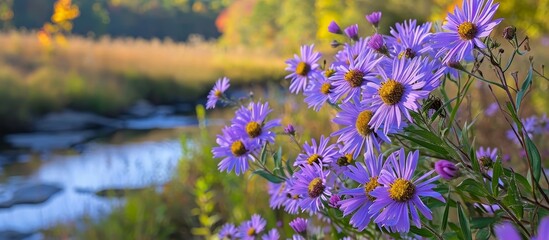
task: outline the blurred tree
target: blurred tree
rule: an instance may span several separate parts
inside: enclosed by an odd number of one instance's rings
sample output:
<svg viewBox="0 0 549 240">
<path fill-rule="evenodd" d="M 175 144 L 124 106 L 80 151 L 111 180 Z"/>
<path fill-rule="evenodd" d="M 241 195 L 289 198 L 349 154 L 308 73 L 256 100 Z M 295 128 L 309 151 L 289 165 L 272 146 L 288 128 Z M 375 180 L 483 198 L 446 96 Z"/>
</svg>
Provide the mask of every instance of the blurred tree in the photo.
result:
<svg viewBox="0 0 549 240">
<path fill-rule="evenodd" d="M 280 27 L 281 32 L 279 36 L 281 43 L 287 46 L 293 46 L 297 48 L 302 44 L 307 42 L 316 37 L 317 28 L 315 6 L 315 0 L 286 0 L 282 2 L 281 10 L 276 22 Z"/>
<path fill-rule="evenodd" d="M 0 0 L 0 20 L 2 23 L 2 29 L 6 29 L 10 27 L 11 27 L 11 21 L 13 18 L 13 9 L 12 11 L 13 5 L 13 0 Z"/>
<path fill-rule="evenodd" d="M 37 34 L 38 39 L 44 46 L 48 48 L 52 47 L 53 42 L 52 39 L 57 43 L 61 45 L 66 44 L 66 40 L 65 35 L 70 33 L 73 27 L 72 21 L 80 15 L 80 12 L 78 6 L 74 5 L 71 0 L 57 0 L 54 4 L 54 10 L 53 14 L 51 18 L 51 22 L 46 22 L 42 28 Z"/>
</svg>

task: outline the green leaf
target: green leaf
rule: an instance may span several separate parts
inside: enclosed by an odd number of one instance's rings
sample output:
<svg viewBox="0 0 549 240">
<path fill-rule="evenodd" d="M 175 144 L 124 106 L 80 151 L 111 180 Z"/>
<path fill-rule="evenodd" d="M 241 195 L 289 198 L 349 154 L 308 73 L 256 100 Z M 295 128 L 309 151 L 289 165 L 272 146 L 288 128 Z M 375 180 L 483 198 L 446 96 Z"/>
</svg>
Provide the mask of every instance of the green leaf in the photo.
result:
<svg viewBox="0 0 549 240">
<path fill-rule="evenodd" d="M 411 226 L 410 229 L 411 232 L 421 236 L 424 237 L 430 238 L 434 236 L 433 235 L 431 232 L 424 228 L 421 228 L 421 229 L 414 226 Z"/>
<path fill-rule="evenodd" d="M 529 134 L 525 134 L 526 142 L 526 149 L 530 157 L 532 168 L 532 172 L 535 179 L 535 180 L 539 182 L 542 168 L 541 167 L 541 157 L 539 152 L 537 148 L 533 142 L 528 135 Z"/>
<path fill-rule="evenodd" d="M 473 218 L 470 223 L 471 223 L 471 228 L 474 229 L 481 229 L 485 228 L 498 221 L 499 219 L 500 218 L 493 216 L 495 217 L 481 217 Z"/>
<path fill-rule="evenodd" d="M 491 234 L 489 229 L 488 228 L 484 228 L 477 231 L 477 232 L 475 236 L 475 239 L 480 240 L 485 240 L 489 239 L 490 235 Z"/>
<path fill-rule="evenodd" d="M 434 144 L 440 145 L 444 143 L 443 142 L 438 136 L 431 132 L 422 129 L 406 128 L 405 131 L 416 135 L 419 136 L 420 136 L 426 140 Z"/>
<path fill-rule="evenodd" d="M 484 197 L 489 195 L 487 191 L 482 184 L 474 180 L 474 179 L 470 178 L 466 179 L 457 186 L 457 188 L 464 192 L 468 192 L 471 196 L 472 197 Z"/>
<path fill-rule="evenodd" d="M 264 144 L 261 151 L 260 155 L 260 159 L 258 160 L 263 164 L 261 165 L 265 165 L 266 161 L 267 145 L 268 144 Z"/>
<path fill-rule="evenodd" d="M 282 147 L 279 147 L 278 151 L 274 153 L 273 157 L 274 161 L 274 165 L 275 165 L 274 171 L 275 173 L 278 172 L 282 175 L 283 175 L 282 166 Z"/>
<path fill-rule="evenodd" d="M 446 204 L 443 215 L 441 227 L 442 232 L 444 232 L 446 229 L 448 221 L 448 219 L 450 204 L 451 200 L 449 198 L 449 193 L 447 199 Z"/>
<path fill-rule="evenodd" d="M 285 161 L 286 168 L 290 176 L 293 175 L 293 167 L 291 165 L 289 160 Z"/>
<path fill-rule="evenodd" d="M 491 184 L 493 196 L 496 198 L 498 197 L 499 189 L 499 179 L 503 171 L 501 163 L 501 158 L 498 157 L 495 164 L 494 163 L 493 170 L 492 180 Z"/>
<path fill-rule="evenodd" d="M 426 148 L 442 155 L 443 156 L 448 156 L 448 151 L 442 147 L 436 145 L 410 136 L 402 135 L 398 135 L 416 144 Z"/>
<path fill-rule="evenodd" d="M 265 170 L 260 169 L 254 171 L 253 174 L 258 175 L 264 178 L 270 182 L 275 183 L 281 183 L 285 181 L 285 180 L 277 176 L 271 174 L 265 171 Z"/>
<path fill-rule="evenodd" d="M 527 75 L 522 85 L 520 90 L 518 92 L 516 98 L 516 104 L 517 112 L 519 111 L 521 103 L 525 95 L 532 84 L 533 76 L 533 69 L 531 65 L 530 67 Z"/>
<path fill-rule="evenodd" d="M 463 233 L 464 239 L 468 240 L 472 240 L 472 236 L 468 218 L 467 217 L 464 212 L 461 206 L 461 204 L 458 204 L 457 206 L 459 221 L 462 233 Z"/>
</svg>

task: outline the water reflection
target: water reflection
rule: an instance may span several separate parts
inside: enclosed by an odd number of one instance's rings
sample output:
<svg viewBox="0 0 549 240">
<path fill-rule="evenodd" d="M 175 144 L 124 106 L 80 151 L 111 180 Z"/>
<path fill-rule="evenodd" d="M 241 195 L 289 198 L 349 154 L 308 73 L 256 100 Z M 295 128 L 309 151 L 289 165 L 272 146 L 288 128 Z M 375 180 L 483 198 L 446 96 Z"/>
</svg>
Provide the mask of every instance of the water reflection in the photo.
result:
<svg viewBox="0 0 549 240">
<path fill-rule="evenodd" d="M 72 222 L 85 215 L 93 218 L 97 218 L 107 213 L 113 208 L 122 205 L 124 200 L 100 197 L 93 193 L 106 189 L 128 189 L 162 185 L 169 180 L 182 156 L 181 146 L 179 141 L 173 137 L 162 140 L 118 144 L 100 143 L 89 143 L 85 145 L 81 154 L 68 156 L 52 154 L 43 161 L 38 169 L 27 176 L 11 176 L 9 181 L 0 186 L 0 200 L 12 197 L 14 192 L 22 186 L 27 186 L 35 184 L 53 184 L 62 187 L 61 191 L 55 194 L 47 201 L 41 204 L 28 204 L 16 205 L 9 208 L 0 209 L 0 231 L 13 230 L 24 232 L 31 232 L 46 228 L 61 222 Z"/>
</svg>

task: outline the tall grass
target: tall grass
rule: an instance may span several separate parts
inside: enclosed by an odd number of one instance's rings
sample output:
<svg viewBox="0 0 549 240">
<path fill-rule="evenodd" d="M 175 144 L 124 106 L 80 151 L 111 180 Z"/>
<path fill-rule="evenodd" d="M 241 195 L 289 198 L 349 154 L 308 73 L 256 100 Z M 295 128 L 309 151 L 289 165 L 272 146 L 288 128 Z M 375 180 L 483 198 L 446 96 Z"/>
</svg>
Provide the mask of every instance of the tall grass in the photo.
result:
<svg viewBox="0 0 549 240">
<path fill-rule="evenodd" d="M 68 38 L 68 44 L 50 49 L 45 49 L 38 41 L 34 33 L 14 31 L 0 34 L 0 99 L 3 103 L 0 109 L 0 130 L 16 130 L 27 125 L 34 117 L 44 113 L 69 108 L 95 112 L 107 115 L 116 115 L 139 99 L 146 99 L 154 103 L 165 103 L 185 101 L 194 101 L 205 94 L 216 79 L 225 75 L 231 79 L 235 85 L 278 80 L 283 76 L 284 60 L 272 53 L 238 48 L 220 47 L 213 42 L 204 41 L 199 38 L 193 38 L 187 43 L 174 42 L 170 40 L 147 40 L 126 38 L 116 39 L 105 37 L 96 40 L 89 38 L 74 36 Z"/>
</svg>

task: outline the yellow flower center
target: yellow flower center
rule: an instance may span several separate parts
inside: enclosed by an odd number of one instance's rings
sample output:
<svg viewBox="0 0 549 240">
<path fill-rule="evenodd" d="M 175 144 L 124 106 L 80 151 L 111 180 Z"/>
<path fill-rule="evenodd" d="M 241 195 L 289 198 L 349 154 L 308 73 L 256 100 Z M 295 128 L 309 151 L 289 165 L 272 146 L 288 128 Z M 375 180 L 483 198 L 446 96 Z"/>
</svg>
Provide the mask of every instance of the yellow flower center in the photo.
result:
<svg viewBox="0 0 549 240">
<path fill-rule="evenodd" d="M 247 133 L 251 138 L 255 138 L 262 134 L 262 130 L 261 126 L 258 122 L 252 121 L 248 123 L 245 128 Z"/>
<path fill-rule="evenodd" d="M 247 150 L 244 145 L 242 141 L 238 140 L 234 142 L 233 142 L 231 146 L 231 151 L 233 154 L 233 155 L 238 157 L 244 155 L 247 151 Z"/>
<path fill-rule="evenodd" d="M 332 74 L 335 74 L 336 70 L 332 69 L 327 69 L 324 74 L 325 76 L 326 77 L 328 78 L 334 75 Z"/>
<path fill-rule="evenodd" d="M 325 189 L 325 187 L 323 184 L 321 179 L 319 178 L 314 178 L 309 184 L 308 189 L 308 193 L 309 197 L 314 198 L 318 197 L 322 194 Z"/>
<path fill-rule="evenodd" d="M 346 166 L 352 164 L 354 160 L 352 154 L 348 153 L 349 154 L 345 154 L 345 155 L 338 158 L 337 163 L 340 166 Z"/>
<path fill-rule="evenodd" d="M 382 100 L 385 104 L 392 105 L 396 104 L 400 102 L 404 94 L 405 88 L 401 83 L 395 80 L 390 79 L 382 84 L 378 91 L 379 94 Z"/>
<path fill-rule="evenodd" d="M 372 191 L 376 188 L 381 185 L 378 181 L 378 176 L 374 176 L 373 178 L 372 176 L 368 182 L 364 184 L 364 189 L 366 196 L 370 199 L 368 200 L 374 201 L 375 199 L 375 197 L 371 196 L 370 193 Z"/>
<path fill-rule="evenodd" d="M 362 85 L 364 79 L 363 78 L 365 74 L 361 71 L 356 69 L 354 69 L 349 71 L 344 75 L 344 79 L 352 86 L 350 87 L 358 87 Z"/>
<path fill-rule="evenodd" d="M 214 94 L 216 97 L 221 97 L 222 96 L 222 92 L 220 90 L 216 90 Z"/>
<path fill-rule="evenodd" d="M 318 163 L 320 159 L 321 159 L 323 158 L 319 155 L 317 154 L 313 154 L 307 158 L 307 162 L 310 166 L 311 165 L 315 163 Z"/>
<path fill-rule="evenodd" d="M 311 66 L 308 64 L 304 62 L 299 62 L 297 66 L 296 67 L 295 73 L 301 76 L 307 76 L 307 75 L 310 71 L 311 70 Z"/>
<path fill-rule="evenodd" d="M 477 27 L 472 23 L 470 22 L 464 22 L 458 25 L 458 33 L 461 39 L 466 40 L 471 40 L 475 38 L 478 31 Z"/>
<path fill-rule="evenodd" d="M 331 91 L 331 84 L 327 82 L 325 83 L 323 83 L 320 90 L 322 91 L 320 92 L 326 95 L 330 93 Z"/>
<path fill-rule="evenodd" d="M 373 131 L 369 124 L 370 121 L 373 116 L 373 112 L 369 110 L 365 110 L 360 113 L 359 114 L 355 123 L 357 132 L 364 137 L 369 136 Z"/>
<path fill-rule="evenodd" d="M 389 189 L 389 194 L 390 198 L 394 200 L 399 202 L 403 202 L 411 200 L 414 195 L 415 191 L 415 187 L 412 182 L 409 181 L 401 178 L 397 178 L 394 183 L 392 183 Z"/>
<path fill-rule="evenodd" d="M 254 236 L 255 234 L 255 228 L 252 227 L 248 229 L 247 234 L 249 236 Z"/>
</svg>

